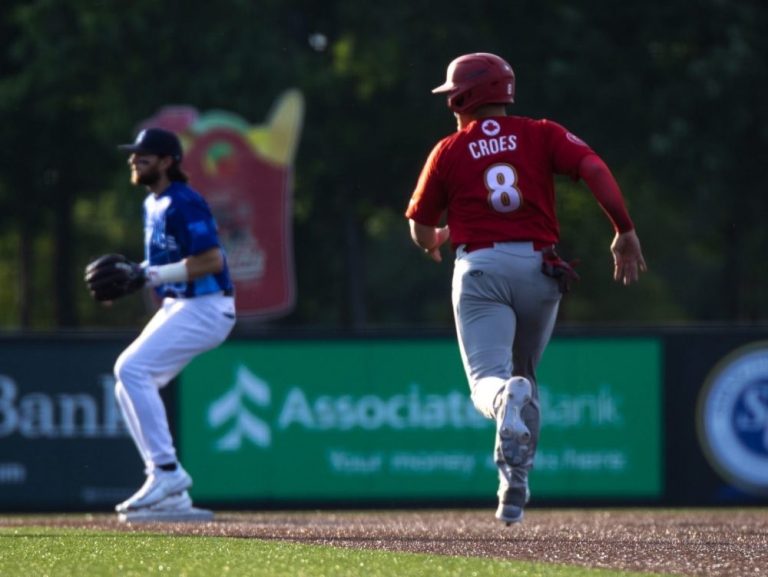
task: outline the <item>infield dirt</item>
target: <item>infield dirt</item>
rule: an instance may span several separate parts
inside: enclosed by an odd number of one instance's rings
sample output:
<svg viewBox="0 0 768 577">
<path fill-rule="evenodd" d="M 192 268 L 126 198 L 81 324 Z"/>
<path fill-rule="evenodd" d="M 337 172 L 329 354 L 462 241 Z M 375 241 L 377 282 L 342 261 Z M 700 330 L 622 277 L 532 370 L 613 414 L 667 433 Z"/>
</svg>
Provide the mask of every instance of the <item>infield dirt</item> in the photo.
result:
<svg viewBox="0 0 768 577">
<path fill-rule="evenodd" d="M 768 508 L 746 509 L 686 510 L 604 510 L 530 509 L 522 524 L 506 527 L 494 519 L 492 511 L 463 510 L 304 512 L 217 512 L 215 521 L 207 523 L 123 524 L 109 514 L 8 517 L 0 517 L 0 525 L 52 525 L 128 531 L 156 531 L 166 533 L 280 540 L 342 547 L 523 560 L 609 569 L 713 577 L 768 576 Z"/>
</svg>

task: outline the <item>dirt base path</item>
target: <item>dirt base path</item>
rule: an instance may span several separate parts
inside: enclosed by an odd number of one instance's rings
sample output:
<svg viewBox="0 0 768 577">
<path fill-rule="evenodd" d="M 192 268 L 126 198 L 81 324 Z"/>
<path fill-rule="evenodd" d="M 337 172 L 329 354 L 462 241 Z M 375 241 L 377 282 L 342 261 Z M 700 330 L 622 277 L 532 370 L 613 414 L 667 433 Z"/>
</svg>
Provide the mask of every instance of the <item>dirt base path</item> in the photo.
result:
<svg viewBox="0 0 768 577">
<path fill-rule="evenodd" d="M 120 524 L 113 516 L 105 514 L 57 517 L 0 517 L 0 525 L 41 524 L 124 530 L 156 530 L 181 534 L 208 535 L 279 540 L 343 547 L 524 560 L 612 569 L 713 577 L 737 576 L 742 577 L 768 576 L 768 509 L 668 510 L 559 510 L 531 509 L 521 525 L 506 527 L 494 520 L 492 511 L 462 510 L 419 511 L 289 512 L 217 513 L 215 522 L 198 524 Z"/>
</svg>

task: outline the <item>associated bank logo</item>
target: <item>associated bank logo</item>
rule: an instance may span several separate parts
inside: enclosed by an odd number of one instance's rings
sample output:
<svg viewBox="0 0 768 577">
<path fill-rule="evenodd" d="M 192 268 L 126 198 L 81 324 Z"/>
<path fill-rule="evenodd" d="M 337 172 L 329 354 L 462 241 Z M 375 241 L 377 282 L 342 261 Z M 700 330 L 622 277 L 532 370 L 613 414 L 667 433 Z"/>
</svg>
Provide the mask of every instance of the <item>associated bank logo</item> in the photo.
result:
<svg viewBox="0 0 768 577">
<path fill-rule="evenodd" d="M 356 429 L 370 431 L 389 429 L 395 431 L 422 430 L 438 431 L 445 429 L 484 429 L 492 427 L 492 423 L 477 412 L 467 394 L 457 391 L 440 394 L 425 393 L 418 385 L 413 384 L 408 389 L 385 396 L 372 394 L 354 395 L 349 394 L 333 395 L 318 393 L 315 387 L 290 386 L 281 399 L 273 399 L 270 384 L 256 376 L 243 364 L 238 364 L 235 381 L 228 391 L 209 405 L 207 412 L 207 422 L 210 428 L 218 431 L 214 449 L 220 452 L 237 451 L 248 445 L 264 449 L 272 447 L 275 437 L 286 431 L 314 433 L 350 432 Z M 310 388 L 314 394 L 307 394 Z"/>
<path fill-rule="evenodd" d="M 107 439 L 127 437 L 128 433 L 114 394 L 115 379 L 111 374 L 99 375 L 101 393 L 96 394 L 91 387 L 77 386 L 75 391 L 61 392 L 62 382 L 51 386 L 48 391 L 27 391 L 24 383 L 19 384 L 11 375 L 0 374 L 0 439 L 15 436 L 30 440 L 59 439 Z"/>
<path fill-rule="evenodd" d="M 711 372 L 699 397 L 697 413 L 699 440 L 710 463 L 724 479 L 748 492 L 758 494 L 768 494 L 768 340 L 740 348 L 724 358 Z"/>
<path fill-rule="evenodd" d="M 207 416 L 209 426 L 214 429 L 225 428 L 225 432 L 216 442 L 216 449 L 222 452 L 235 451 L 239 450 L 245 442 L 264 448 L 269 447 L 272 441 L 272 436 L 270 428 L 266 422 L 252 413 L 248 406 L 252 404 L 261 407 L 268 407 L 271 402 L 271 392 L 267 383 L 257 377 L 244 366 L 240 364 L 236 371 L 236 378 L 233 387 L 225 394 L 210 405 Z"/>
</svg>

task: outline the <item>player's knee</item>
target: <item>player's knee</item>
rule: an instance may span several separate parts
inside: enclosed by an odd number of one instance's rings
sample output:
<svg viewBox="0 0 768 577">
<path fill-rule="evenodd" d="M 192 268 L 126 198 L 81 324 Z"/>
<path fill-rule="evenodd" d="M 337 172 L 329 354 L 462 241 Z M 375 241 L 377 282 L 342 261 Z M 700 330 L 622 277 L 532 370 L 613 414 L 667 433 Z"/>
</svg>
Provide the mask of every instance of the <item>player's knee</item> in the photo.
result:
<svg viewBox="0 0 768 577">
<path fill-rule="evenodd" d="M 124 388 L 128 389 L 141 382 L 141 377 L 143 372 L 134 356 L 125 352 L 118 357 L 114 367 L 114 374 L 118 383 L 122 383 Z"/>
<path fill-rule="evenodd" d="M 505 381 L 502 377 L 491 376 L 479 379 L 474 381 L 471 387 L 471 399 L 476 409 L 487 418 L 491 419 L 495 418 L 495 400 L 499 392 L 504 386 Z"/>
</svg>

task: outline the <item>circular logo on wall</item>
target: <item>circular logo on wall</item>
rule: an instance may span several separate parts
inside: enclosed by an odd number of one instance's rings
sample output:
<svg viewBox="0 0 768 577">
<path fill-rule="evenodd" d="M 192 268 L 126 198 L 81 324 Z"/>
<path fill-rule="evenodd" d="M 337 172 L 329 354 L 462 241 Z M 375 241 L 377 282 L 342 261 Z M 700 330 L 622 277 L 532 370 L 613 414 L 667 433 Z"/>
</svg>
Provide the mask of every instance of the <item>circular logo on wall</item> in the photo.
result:
<svg viewBox="0 0 768 577">
<path fill-rule="evenodd" d="M 768 340 L 748 345 L 735 350 L 720 361 L 708 375 L 698 400 L 697 415 L 697 425 L 699 441 L 710 464 L 724 479 L 748 493 L 768 495 Z"/>
</svg>

